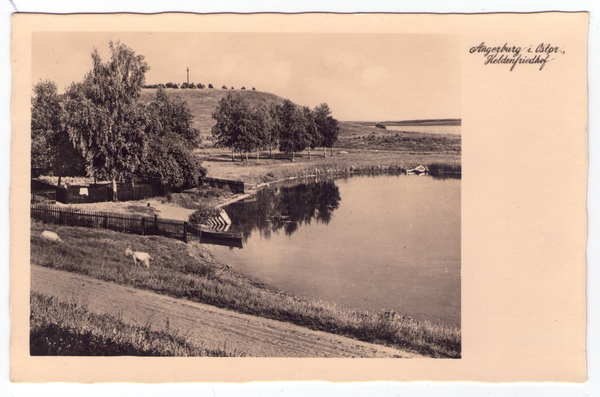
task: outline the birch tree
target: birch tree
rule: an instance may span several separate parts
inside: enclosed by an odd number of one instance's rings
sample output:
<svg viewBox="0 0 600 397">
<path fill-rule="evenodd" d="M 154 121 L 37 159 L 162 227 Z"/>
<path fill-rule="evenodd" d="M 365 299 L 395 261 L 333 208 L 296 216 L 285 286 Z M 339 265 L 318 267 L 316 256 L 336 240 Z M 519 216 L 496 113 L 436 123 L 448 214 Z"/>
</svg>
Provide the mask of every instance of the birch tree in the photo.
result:
<svg viewBox="0 0 600 397">
<path fill-rule="evenodd" d="M 146 155 L 147 142 L 144 138 L 144 132 L 149 124 L 145 107 L 137 102 L 145 81 L 145 74 L 149 68 L 142 55 L 136 55 L 132 49 L 119 42 L 115 43 L 111 41 L 109 45 L 112 58 L 104 64 L 95 48 L 92 54 L 93 67 L 82 82 L 72 84 L 66 94 L 65 110 L 67 115 L 66 124 L 71 139 L 85 159 L 88 176 L 112 181 L 113 191 L 113 201 L 117 201 L 117 182 L 132 178 Z"/>
</svg>

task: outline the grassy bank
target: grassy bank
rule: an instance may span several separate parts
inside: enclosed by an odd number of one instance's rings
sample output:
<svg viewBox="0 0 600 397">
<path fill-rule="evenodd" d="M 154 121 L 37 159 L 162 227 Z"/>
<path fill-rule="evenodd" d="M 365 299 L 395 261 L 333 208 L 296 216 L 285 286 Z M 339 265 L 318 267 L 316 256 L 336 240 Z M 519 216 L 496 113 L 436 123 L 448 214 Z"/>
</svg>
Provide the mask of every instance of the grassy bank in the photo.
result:
<svg viewBox="0 0 600 397">
<path fill-rule="evenodd" d="M 205 349 L 188 342 L 185 336 L 168 331 L 153 331 L 150 323 L 141 327 L 128 324 L 113 315 L 92 313 L 84 306 L 76 302 L 60 302 L 55 298 L 32 292 L 31 297 L 30 332 L 30 355 L 35 356 L 141 356 L 193 356 L 226 357 L 244 356 L 236 352 L 228 352 L 223 349 Z"/>
<path fill-rule="evenodd" d="M 461 165 L 461 155 L 456 153 L 409 153 L 390 151 L 362 150 L 350 150 L 334 149 L 334 156 L 324 156 L 322 151 L 313 152 L 309 160 L 306 152 L 296 155 L 296 161 L 292 162 L 282 155 L 277 154 L 274 159 L 270 159 L 267 152 L 261 152 L 259 160 L 252 158 L 247 163 L 236 157 L 236 161 L 231 161 L 230 153 L 217 149 L 206 149 L 198 153 L 204 160 L 203 165 L 207 168 L 209 176 L 217 178 L 236 180 L 253 183 L 261 183 L 293 177 L 326 173 L 332 174 L 336 173 L 341 174 L 351 172 L 377 172 L 389 170 L 402 170 L 422 164 L 428 166 L 435 164 L 459 170 Z"/>
<path fill-rule="evenodd" d="M 160 237 L 129 235 L 103 230 L 56 226 L 32 222 L 31 229 L 31 263 L 51 268 L 83 274 L 102 280 L 221 307 L 240 312 L 293 323 L 313 329 L 342 335 L 373 343 L 377 343 L 415 351 L 435 357 L 460 357 L 461 347 L 461 332 L 457 328 L 417 321 L 393 312 L 360 312 L 341 308 L 323 301 L 306 300 L 268 290 L 212 261 L 209 252 L 197 243 L 186 244 L 175 240 Z M 126 247 L 147 252 L 154 258 L 149 269 L 133 266 L 132 260 L 124 255 Z M 57 232 L 64 242 L 58 243 L 44 240 L 39 237 L 43 229 Z"/>
</svg>

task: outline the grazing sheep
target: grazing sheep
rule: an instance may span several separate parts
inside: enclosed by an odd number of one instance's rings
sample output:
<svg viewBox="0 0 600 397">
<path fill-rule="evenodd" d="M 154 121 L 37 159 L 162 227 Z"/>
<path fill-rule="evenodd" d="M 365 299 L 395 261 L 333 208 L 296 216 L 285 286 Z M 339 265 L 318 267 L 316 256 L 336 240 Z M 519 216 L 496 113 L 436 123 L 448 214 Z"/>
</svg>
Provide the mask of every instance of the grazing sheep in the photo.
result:
<svg viewBox="0 0 600 397">
<path fill-rule="evenodd" d="M 144 262 L 144 263 L 148 269 L 149 267 L 149 259 L 153 259 L 148 253 L 144 252 L 133 251 L 129 248 L 127 248 L 125 252 L 126 256 L 130 256 L 133 258 L 135 266 L 137 266 L 137 261 Z"/>
<path fill-rule="evenodd" d="M 41 233 L 41 237 L 45 239 L 58 242 L 62 242 L 62 240 L 60 238 L 57 233 L 49 231 L 44 231 Z"/>
</svg>

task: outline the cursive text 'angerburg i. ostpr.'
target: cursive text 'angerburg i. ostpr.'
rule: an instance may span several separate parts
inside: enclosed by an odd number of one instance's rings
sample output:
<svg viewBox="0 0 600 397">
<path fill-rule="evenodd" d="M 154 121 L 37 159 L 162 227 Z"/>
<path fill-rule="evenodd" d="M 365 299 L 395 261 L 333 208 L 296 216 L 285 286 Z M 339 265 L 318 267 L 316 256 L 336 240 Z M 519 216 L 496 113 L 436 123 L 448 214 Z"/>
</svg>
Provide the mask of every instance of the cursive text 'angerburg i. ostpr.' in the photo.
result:
<svg viewBox="0 0 600 397">
<path fill-rule="evenodd" d="M 513 45 L 506 43 L 501 46 L 486 46 L 485 41 L 477 46 L 471 47 L 469 51 L 472 54 L 480 54 L 484 56 L 484 65 L 501 65 L 505 64 L 510 65 L 510 71 L 514 70 L 517 64 L 532 65 L 539 65 L 539 71 L 543 70 L 545 65 L 555 58 L 550 58 L 552 54 L 563 54 L 566 52 L 559 47 L 548 43 L 541 43 L 537 46 L 531 45 L 522 47 Z"/>
</svg>

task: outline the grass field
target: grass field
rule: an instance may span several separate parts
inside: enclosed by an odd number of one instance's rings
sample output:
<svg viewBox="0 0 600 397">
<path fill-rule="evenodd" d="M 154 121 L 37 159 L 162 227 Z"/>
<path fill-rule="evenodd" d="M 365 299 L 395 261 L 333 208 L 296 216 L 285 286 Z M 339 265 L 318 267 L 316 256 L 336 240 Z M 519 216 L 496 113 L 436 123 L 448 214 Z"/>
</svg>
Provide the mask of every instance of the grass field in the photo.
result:
<svg viewBox="0 0 600 397">
<path fill-rule="evenodd" d="M 186 340 L 186 336 L 169 331 L 154 331 L 151 323 L 140 326 L 125 323 L 121 318 L 108 314 L 95 314 L 78 302 L 60 302 L 55 298 L 33 292 L 30 295 L 31 303 L 30 328 L 30 355 L 35 356 L 185 356 L 231 357 L 245 355 L 238 352 L 230 352 L 225 349 L 207 349 L 194 345 Z"/>
<path fill-rule="evenodd" d="M 283 321 L 372 343 L 376 343 L 414 351 L 434 357 L 459 358 L 461 353 L 461 331 L 454 327 L 417 321 L 393 312 L 362 312 L 345 309 L 323 301 L 306 300 L 266 289 L 214 262 L 207 250 L 197 243 L 186 244 L 176 240 L 155 236 L 143 236 L 123 234 L 106 230 L 67 227 L 31 222 L 31 263 L 50 268 L 83 274 L 101 280 L 190 300 L 257 316 Z M 126 247 L 150 253 L 155 259 L 149 269 L 132 266 L 131 259 L 124 255 Z M 63 241 L 59 244 L 42 239 L 40 235 L 43 230 L 57 231 Z"/>
<path fill-rule="evenodd" d="M 203 160 L 203 165 L 208 171 L 208 176 L 254 183 L 268 182 L 285 178 L 324 173 L 340 173 L 361 171 L 368 172 L 378 172 L 390 170 L 400 170 L 420 165 L 444 164 L 451 167 L 461 167 L 460 153 L 437 153 L 401 152 L 388 150 L 382 151 L 372 150 L 335 148 L 333 157 L 328 153 L 325 158 L 322 150 L 314 151 L 309 159 L 306 151 L 296 155 L 295 162 L 291 162 L 287 156 L 277 153 L 274 159 L 270 159 L 268 152 L 261 152 L 260 159 L 256 161 L 256 155 L 250 158 L 248 163 L 241 161 L 238 155 L 232 163 L 230 151 L 217 149 L 205 149 L 197 151 Z"/>
</svg>

